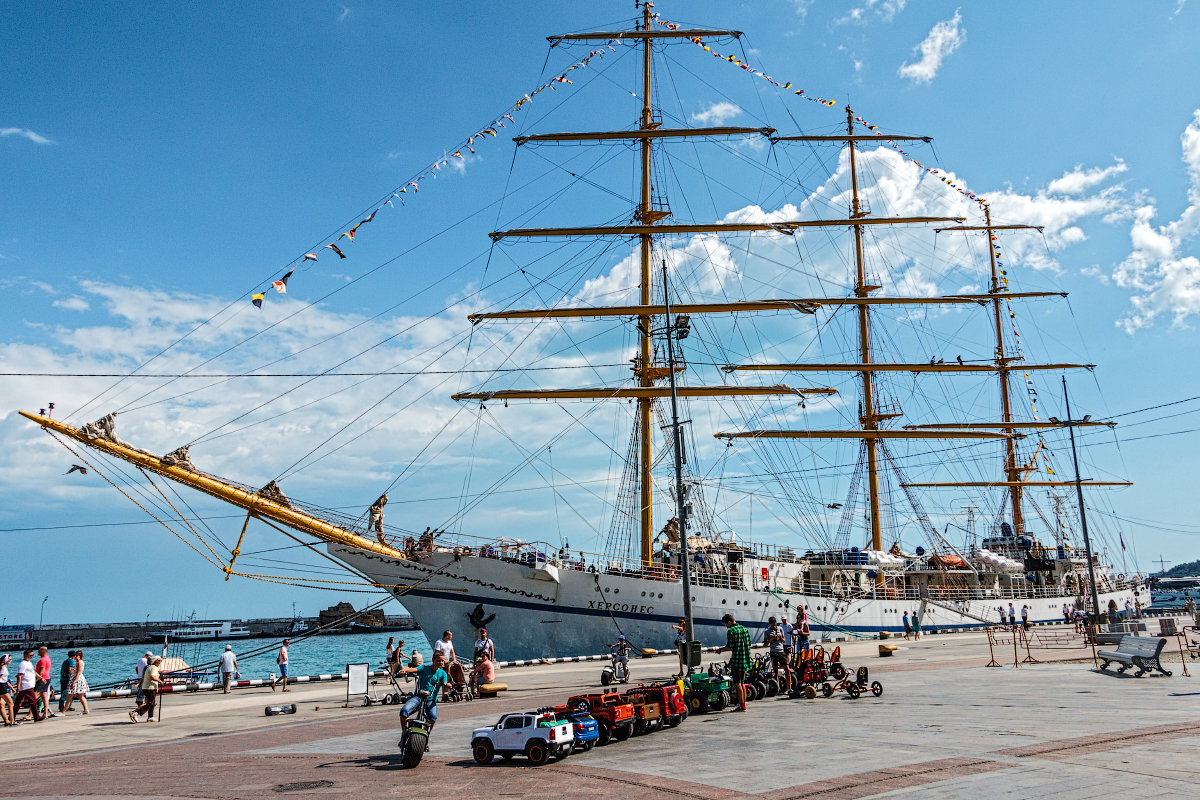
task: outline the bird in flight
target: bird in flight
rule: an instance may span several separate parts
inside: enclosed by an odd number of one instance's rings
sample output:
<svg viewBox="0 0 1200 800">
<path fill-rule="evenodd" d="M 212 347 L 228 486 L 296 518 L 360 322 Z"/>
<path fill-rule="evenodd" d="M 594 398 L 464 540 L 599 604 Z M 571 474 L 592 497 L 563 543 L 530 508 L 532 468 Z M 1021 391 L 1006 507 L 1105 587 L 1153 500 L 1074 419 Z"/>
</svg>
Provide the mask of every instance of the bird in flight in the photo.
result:
<svg viewBox="0 0 1200 800">
<path fill-rule="evenodd" d="M 66 474 L 65 472 L 64 475 L 69 475 L 74 472 L 78 471 L 82 474 L 86 475 L 88 471 L 86 467 L 77 464 L 73 464 Z"/>
</svg>

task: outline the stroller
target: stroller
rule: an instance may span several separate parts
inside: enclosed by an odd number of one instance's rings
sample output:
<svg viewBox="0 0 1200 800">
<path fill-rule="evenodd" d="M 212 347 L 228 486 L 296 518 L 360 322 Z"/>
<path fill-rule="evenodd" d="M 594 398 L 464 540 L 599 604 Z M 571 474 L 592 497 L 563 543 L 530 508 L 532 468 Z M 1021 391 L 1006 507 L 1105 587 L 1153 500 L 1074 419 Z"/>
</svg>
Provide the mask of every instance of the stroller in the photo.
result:
<svg viewBox="0 0 1200 800">
<path fill-rule="evenodd" d="M 477 694 L 473 682 L 469 681 L 462 664 L 456 660 L 447 666 L 446 670 L 450 680 L 445 689 L 445 698 L 453 702 L 473 700 Z"/>
</svg>

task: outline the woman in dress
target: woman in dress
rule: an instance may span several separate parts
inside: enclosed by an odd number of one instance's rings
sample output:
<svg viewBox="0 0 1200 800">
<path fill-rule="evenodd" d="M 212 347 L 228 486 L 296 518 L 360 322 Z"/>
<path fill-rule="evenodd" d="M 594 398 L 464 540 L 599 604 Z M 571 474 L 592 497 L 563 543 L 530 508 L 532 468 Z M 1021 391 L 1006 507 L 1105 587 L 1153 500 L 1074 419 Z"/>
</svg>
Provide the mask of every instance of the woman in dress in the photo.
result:
<svg viewBox="0 0 1200 800">
<path fill-rule="evenodd" d="M 6 727 L 14 725 L 13 694 L 9 676 L 9 665 L 12 661 L 9 654 L 0 655 L 0 718 Z"/>
<path fill-rule="evenodd" d="M 82 713 L 86 716 L 89 712 L 86 696 L 89 688 L 84 672 L 85 663 L 82 650 L 77 650 L 75 656 L 76 663 L 70 686 L 68 699 L 64 711 L 69 711 L 74 700 L 78 699 L 83 709 Z"/>
</svg>

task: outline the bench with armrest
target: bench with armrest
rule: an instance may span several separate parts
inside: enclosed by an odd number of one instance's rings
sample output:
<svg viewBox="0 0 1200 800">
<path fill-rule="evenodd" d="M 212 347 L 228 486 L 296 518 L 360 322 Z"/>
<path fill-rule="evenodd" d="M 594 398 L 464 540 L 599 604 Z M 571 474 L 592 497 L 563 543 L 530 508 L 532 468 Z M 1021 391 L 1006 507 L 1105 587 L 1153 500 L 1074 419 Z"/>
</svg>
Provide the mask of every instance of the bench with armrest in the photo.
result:
<svg viewBox="0 0 1200 800">
<path fill-rule="evenodd" d="M 1131 666 L 1138 668 L 1136 677 L 1140 677 L 1148 671 L 1154 669 L 1167 676 L 1173 674 L 1163 668 L 1159 659 L 1167 640 L 1163 638 L 1155 638 L 1124 635 L 1116 650 L 1099 650 L 1097 655 L 1102 661 L 1101 669 L 1107 669 L 1111 662 L 1117 662 L 1123 665 L 1118 668 L 1118 672 L 1123 673 Z"/>
</svg>

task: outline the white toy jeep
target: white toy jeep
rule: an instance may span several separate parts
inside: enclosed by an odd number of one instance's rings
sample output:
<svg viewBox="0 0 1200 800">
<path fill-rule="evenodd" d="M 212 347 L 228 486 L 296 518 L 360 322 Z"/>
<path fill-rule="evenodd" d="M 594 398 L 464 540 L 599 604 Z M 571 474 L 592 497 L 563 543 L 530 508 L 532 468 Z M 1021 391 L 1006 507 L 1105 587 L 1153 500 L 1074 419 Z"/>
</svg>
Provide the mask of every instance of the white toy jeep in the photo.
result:
<svg viewBox="0 0 1200 800">
<path fill-rule="evenodd" d="M 496 753 L 507 759 L 519 754 L 525 754 L 532 764 L 539 766 L 546 763 L 551 755 L 560 760 L 565 759 L 572 751 L 574 739 L 571 721 L 560 721 L 553 712 L 531 711 L 503 715 L 494 727 L 475 729 L 472 735 L 472 753 L 475 761 L 480 764 L 490 763 Z"/>
</svg>

